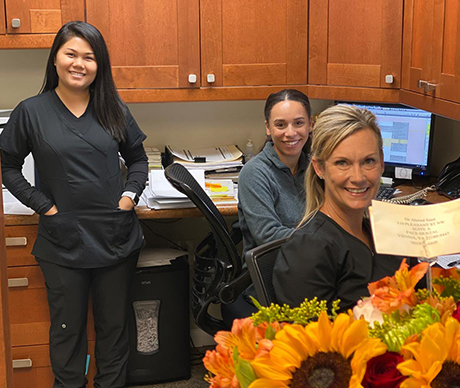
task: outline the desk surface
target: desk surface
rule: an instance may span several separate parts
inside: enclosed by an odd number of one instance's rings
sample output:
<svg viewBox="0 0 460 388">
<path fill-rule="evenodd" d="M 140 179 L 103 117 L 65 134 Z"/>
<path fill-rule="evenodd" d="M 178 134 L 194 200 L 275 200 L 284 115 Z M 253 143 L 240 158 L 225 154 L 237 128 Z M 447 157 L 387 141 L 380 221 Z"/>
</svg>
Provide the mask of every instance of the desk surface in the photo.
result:
<svg viewBox="0 0 460 388">
<path fill-rule="evenodd" d="M 202 215 L 200 211 L 196 208 L 176 209 L 154 210 L 149 209 L 146 207 L 137 207 L 136 211 L 140 219 L 165 219 L 186 218 L 201 217 Z M 5 225 L 29 225 L 38 224 L 38 215 L 35 214 L 31 216 L 9 215 L 5 215 Z M 227 205 L 218 207 L 223 216 L 235 216 L 238 214 L 237 205 Z M 449 199 L 434 192 L 429 192 L 426 198 L 429 202 L 438 203 L 448 201 Z M 399 195 L 405 195 L 414 193 L 419 190 L 408 184 L 404 184 L 396 187 L 403 192 Z"/>
<path fill-rule="evenodd" d="M 136 213 L 140 219 L 164 219 L 187 218 L 202 217 L 202 213 L 196 208 L 169 209 L 159 210 L 155 210 L 144 207 L 136 207 Z M 31 225 L 38 224 L 39 215 L 36 213 L 30 216 L 26 215 L 4 215 L 5 225 L 11 226 L 14 225 Z M 223 205 L 217 207 L 223 216 L 235 216 L 238 214 L 237 205 Z"/>
</svg>

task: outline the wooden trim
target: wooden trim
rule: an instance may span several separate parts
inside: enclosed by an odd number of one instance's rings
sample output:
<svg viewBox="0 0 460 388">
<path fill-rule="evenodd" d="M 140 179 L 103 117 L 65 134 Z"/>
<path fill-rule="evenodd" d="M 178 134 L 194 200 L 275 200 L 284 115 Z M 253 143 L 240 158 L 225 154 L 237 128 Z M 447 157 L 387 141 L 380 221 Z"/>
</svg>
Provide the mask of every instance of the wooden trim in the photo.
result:
<svg viewBox="0 0 460 388">
<path fill-rule="evenodd" d="M 329 0 L 310 0 L 309 37 L 309 46 L 308 79 L 308 83 L 313 84 L 326 85 L 327 83 L 328 36 L 329 8 Z"/>
<path fill-rule="evenodd" d="M 401 82 L 401 87 L 408 89 L 410 88 L 410 73 L 412 50 L 412 39 L 413 21 L 414 13 L 413 6 L 414 0 L 405 0 L 404 3 L 403 33 L 402 61 Z"/>
<path fill-rule="evenodd" d="M 308 1 L 304 0 L 289 0 L 287 6 L 287 40 L 286 63 L 286 82 L 288 85 L 303 84 L 307 83 L 308 51 Z"/>
<path fill-rule="evenodd" d="M 363 87 L 372 87 L 376 88 L 380 87 L 381 65 L 358 64 L 332 63 L 327 63 L 327 85 L 348 86 L 359 85 Z"/>
<path fill-rule="evenodd" d="M 286 84 L 286 64 L 282 63 L 273 63 L 271 64 L 241 64 L 223 65 L 223 82 L 224 86 L 239 86 L 242 84 L 249 86 L 258 86 L 276 84 Z"/>
<path fill-rule="evenodd" d="M 112 72 L 117 88 L 124 88 L 133 89 L 141 87 L 150 88 L 179 88 L 178 78 L 179 70 L 177 66 L 112 66 Z"/>
<path fill-rule="evenodd" d="M 0 210 L 0 387 L 13 387 L 13 377 L 12 364 L 11 345 L 10 330 L 9 311 L 8 290 L 7 267 L 4 222 L 3 206 Z M 0 195 L 0 202 L 3 203 L 3 197 L 1 192 Z M 0 185 L 1 183 L 1 173 L 0 175 Z"/>
<path fill-rule="evenodd" d="M 20 35 L 0 35 L 0 49 L 47 49 L 51 48 L 55 35 L 56 34 L 22 34 Z"/>
<path fill-rule="evenodd" d="M 279 91 L 287 87 L 286 85 L 274 85 L 276 86 L 244 87 L 228 87 L 208 88 L 186 89 L 123 89 L 119 90 L 120 95 L 126 103 L 169 102 L 212 101 L 259 100 L 265 100 L 269 94 Z M 399 102 L 399 90 L 395 89 L 387 89 L 365 88 L 332 86 L 310 85 L 295 85 L 295 88 L 307 94 L 310 98 L 319 99 L 335 99 L 397 103 Z"/>
<path fill-rule="evenodd" d="M 223 86 L 223 70 L 222 13 L 222 0 L 200 0 L 200 17 L 201 39 L 201 60 L 202 86 Z M 211 84 L 207 82 L 207 74 L 215 74 L 215 82 Z"/>
<path fill-rule="evenodd" d="M 5 5 L 2 1 L 0 4 L 0 34 L 5 34 L 6 32 L 6 28 L 5 9 Z"/>
<path fill-rule="evenodd" d="M 382 30 L 384 34 L 384 38 L 382 40 L 382 56 L 380 82 L 380 87 L 385 88 L 394 88 L 396 89 L 401 87 L 401 78 L 402 50 L 403 28 L 403 0 L 387 0 L 382 2 L 383 25 Z M 385 75 L 393 75 L 395 81 L 391 84 L 387 84 L 385 81 Z"/>
<path fill-rule="evenodd" d="M 178 10 L 178 42 L 179 68 L 178 81 L 179 87 L 198 87 L 201 85 L 200 58 L 200 45 L 199 8 L 199 0 L 178 0 L 177 8 Z M 194 74 L 198 77 L 196 84 L 190 84 L 188 80 L 189 74 Z"/>
<path fill-rule="evenodd" d="M 405 90 L 400 90 L 400 103 L 425 110 L 431 112 L 435 114 L 456 120 L 460 120 L 460 104 L 437 98 L 435 98 L 430 95 L 420 94 Z"/>
</svg>

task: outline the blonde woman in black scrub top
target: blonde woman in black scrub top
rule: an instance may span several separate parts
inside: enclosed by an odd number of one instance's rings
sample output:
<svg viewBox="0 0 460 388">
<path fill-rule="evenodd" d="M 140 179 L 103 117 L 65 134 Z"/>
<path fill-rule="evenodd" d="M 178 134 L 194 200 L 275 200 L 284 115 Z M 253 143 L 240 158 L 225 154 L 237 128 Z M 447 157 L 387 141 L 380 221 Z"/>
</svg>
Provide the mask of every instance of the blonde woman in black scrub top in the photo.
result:
<svg viewBox="0 0 460 388">
<path fill-rule="evenodd" d="M 36 242 L 32 251 L 38 262 L 45 277 L 51 318 L 50 337 L 50 357 L 55 378 L 54 387 L 76 388 L 86 386 L 85 370 L 87 347 L 86 326 L 87 322 L 88 296 L 92 296 L 96 338 L 95 354 L 97 365 L 94 388 L 122 388 L 126 385 L 127 365 L 129 348 L 127 326 L 128 291 L 143 241 L 143 234 L 133 207 L 145 186 L 148 170 L 147 158 L 142 143 L 146 138 L 117 93 L 112 76 L 108 51 L 101 33 L 92 25 L 78 21 L 65 24 L 57 33 L 49 55 L 43 87 L 39 94 L 20 103 L 14 111 L 0 138 L 1 144 L 3 183 L 21 202 L 35 210 L 40 216 Z M 30 186 L 20 171 L 25 158 L 29 153 L 33 153 L 40 189 Z M 125 161 L 128 171 L 127 181 L 123 182 L 119 162 L 119 152 Z"/>
</svg>

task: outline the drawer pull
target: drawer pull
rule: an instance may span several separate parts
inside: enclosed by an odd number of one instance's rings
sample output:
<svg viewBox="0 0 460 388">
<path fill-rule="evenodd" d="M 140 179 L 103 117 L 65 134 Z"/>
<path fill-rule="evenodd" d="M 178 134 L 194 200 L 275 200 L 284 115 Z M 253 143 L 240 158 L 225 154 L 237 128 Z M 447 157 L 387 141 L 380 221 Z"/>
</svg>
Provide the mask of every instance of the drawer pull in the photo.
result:
<svg viewBox="0 0 460 388">
<path fill-rule="evenodd" d="M 27 287 L 29 284 L 28 278 L 12 278 L 8 279 L 8 287 L 10 288 L 23 287 Z"/>
<path fill-rule="evenodd" d="M 14 360 L 12 361 L 13 365 L 13 369 L 28 368 L 32 367 L 32 360 L 30 359 L 17 359 L 19 360 Z"/>
<path fill-rule="evenodd" d="M 26 246 L 27 244 L 27 238 L 25 237 L 9 237 L 5 239 L 5 242 L 7 247 L 18 246 Z"/>
</svg>

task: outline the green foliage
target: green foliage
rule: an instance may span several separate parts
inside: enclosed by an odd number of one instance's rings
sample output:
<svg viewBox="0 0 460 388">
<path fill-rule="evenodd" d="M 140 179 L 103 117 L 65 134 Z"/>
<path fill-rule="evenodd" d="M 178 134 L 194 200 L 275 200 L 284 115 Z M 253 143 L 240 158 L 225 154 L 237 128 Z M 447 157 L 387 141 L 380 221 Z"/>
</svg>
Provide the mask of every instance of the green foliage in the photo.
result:
<svg viewBox="0 0 460 388">
<path fill-rule="evenodd" d="M 235 367 L 235 373 L 241 388 L 248 388 L 253 381 L 257 379 L 257 376 L 254 371 L 249 361 L 243 359 L 239 357 L 239 355 L 237 347 L 234 347 L 233 352 L 233 359 Z"/>
<path fill-rule="evenodd" d="M 264 322 L 272 323 L 276 321 L 281 322 L 290 322 L 298 324 L 305 325 L 318 318 L 322 311 L 328 312 L 327 302 L 323 300 L 319 302 L 316 297 L 311 300 L 306 299 L 299 307 L 292 308 L 286 304 L 282 306 L 273 303 L 268 307 L 261 306 L 259 302 L 256 299 L 252 298 L 254 304 L 259 310 L 257 313 L 253 314 L 251 318 L 256 326 Z M 337 300 L 332 303 L 331 311 L 329 316 L 332 320 L 336 318 L 339 307 L 340 300 Z"/>
<path fill-rule="evenodd" d="M 447 297 L 452 296 L 457 303 L 460 299 L 460 281 L 449 277 L 447 278 L 442 275 L 438 277 L 433 279 L 433 284 L 438 284 L 436 285 L 444 286 L 445 288 L 441 295 L 443 297 Z"/>
<path fill-rule="evenodd" d="M 398 352 L 407 338 L 414 334 L 419 334 L 428 326 L 436 322 L 440 322 L 440 314 L 436 309 L 425 303 L 414 306 L 413 310 L 409 312 L 400 314 L 399 311 L 394 312 L 388 315 L 383 315 L 384 322 L 381 324 L 377 322 L 374 323 L 374 328 L 369 330 L 370 337 L 379 338 L 388 346 L 390 352 L 391 351 Z"/>
</svg>

